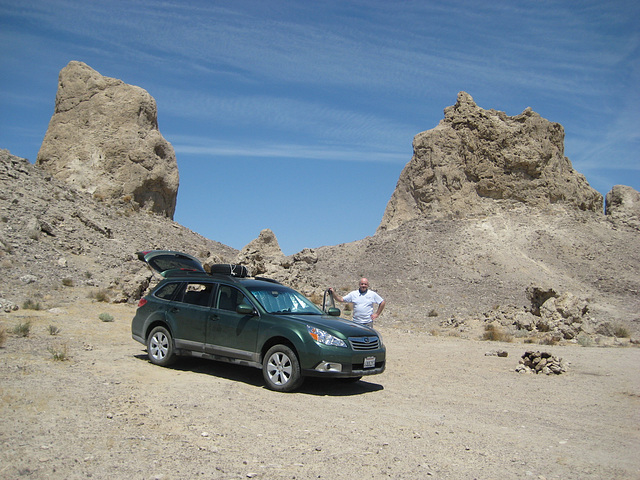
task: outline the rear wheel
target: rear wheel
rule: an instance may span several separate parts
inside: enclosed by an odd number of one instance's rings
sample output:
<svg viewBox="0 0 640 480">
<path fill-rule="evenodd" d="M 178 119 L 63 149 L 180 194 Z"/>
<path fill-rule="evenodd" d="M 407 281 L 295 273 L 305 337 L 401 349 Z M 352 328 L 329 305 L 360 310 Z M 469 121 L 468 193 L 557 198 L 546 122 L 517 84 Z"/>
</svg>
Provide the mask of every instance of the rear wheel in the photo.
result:
<svg viewBox="0 0 640 480">
<path fill-rule="evenodd" d="M 175 351 L 172 337 L 168 330 L 165 327 L 159 326 L 153 329 L 147 339 L 147 351 L 149 359 L 152 363 L 161 366 L 168 366 L 175 362 Z"/>
<path fill-rule="evenodd" d="M 275 345 L 268 350 L 263 363 L 263 376 L 268 388 L 276 391 L 285 392 L 293 391 L 301 385 L 304 379 L 301 374 L 300 364 L 297 356 L 291 348 L 285 345 Z"/>
</svg>

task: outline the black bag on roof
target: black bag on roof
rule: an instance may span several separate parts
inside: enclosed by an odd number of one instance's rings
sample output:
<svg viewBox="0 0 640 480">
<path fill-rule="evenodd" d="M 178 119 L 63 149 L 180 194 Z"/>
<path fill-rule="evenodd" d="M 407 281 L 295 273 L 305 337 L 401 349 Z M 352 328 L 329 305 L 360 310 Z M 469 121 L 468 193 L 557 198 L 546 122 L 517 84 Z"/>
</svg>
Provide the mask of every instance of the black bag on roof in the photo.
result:
<svg viewBox="0 0 640 480">
<path fill-rule="evenodd" d="M 243 265 L 231 264 L 212 264 L 210 274 L 219 274 L 232 276 L 236 277 L 243 278 L 248 276 L 248 271 L 247 267 Z"/>
</svg>

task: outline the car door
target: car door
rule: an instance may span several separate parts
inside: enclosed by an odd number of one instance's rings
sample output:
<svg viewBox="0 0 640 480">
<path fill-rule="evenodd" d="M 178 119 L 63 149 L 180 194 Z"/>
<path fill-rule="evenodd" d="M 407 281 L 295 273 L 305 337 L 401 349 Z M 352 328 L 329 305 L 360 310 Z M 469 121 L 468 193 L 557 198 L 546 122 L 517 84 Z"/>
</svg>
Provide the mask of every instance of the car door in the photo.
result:
<svg viewBox="0 0 640 480">
<path fill-rule="evenodd" d="M 176 348 L 199 352 L 203 352 L 206 338 L 207 323 L 211 313 L 211 303 L 215 289 L 215 283 L 193 281 L 184 283 L 184 287 L 171 304 L 169 311 Z"/>
<path fill-rule="evenodd" d="M 260 317 L 256 314 L 240 314 L 236 312 L 237 305 L 244 304 L 253 306 L 252 302 L 246 297 L 242 291 L 232 285 L 219 284 L 216 292 L 211 315 L 207 325 L 205 352 L 235 358 L 255 361 L 257 357 L 255 352 L 260 321 Z"/>
</svg>

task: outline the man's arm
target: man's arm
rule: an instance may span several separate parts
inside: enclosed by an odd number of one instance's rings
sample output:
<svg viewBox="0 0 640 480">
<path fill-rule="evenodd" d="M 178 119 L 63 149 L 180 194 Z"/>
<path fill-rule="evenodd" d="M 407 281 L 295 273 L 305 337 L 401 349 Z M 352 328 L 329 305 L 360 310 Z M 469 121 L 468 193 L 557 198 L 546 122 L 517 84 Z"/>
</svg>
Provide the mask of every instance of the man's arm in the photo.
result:
<svg viewBox="0 0 640 480">
<path fill-rule="evenodd" d="M 344 298 L 336 293 L 334 289 L 331 287 L 330 286 L 329 290 L 331 294 L 335 300 L 340 302 L 344 302 Z"/>
<path fill-rule="evenodd" d="M 374 320 L 379 317 L 384 309 L 386 302 L 384 299 L 378 306 L 376 313 L 372 314 L 371 318 Z"/>
</svg>

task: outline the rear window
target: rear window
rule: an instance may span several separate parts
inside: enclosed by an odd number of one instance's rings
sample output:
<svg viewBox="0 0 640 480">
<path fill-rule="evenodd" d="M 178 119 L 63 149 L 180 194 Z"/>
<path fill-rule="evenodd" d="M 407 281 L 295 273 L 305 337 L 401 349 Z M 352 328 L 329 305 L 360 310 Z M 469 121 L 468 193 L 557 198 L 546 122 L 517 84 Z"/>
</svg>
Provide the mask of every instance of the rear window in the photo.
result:
<svg viewBox="0 0 640 480">
<path fill-rule="evenodd" d="M 194 283 L 188 283 L 182 298 L 182 302 L 194 305 L 209 306 L 211 296 L 213 289 L 213 284 L 209 283 Z"/>
<path fill-rule="evenodd" d="M 175 283 L 167 283 L 157 290 L 154 294 L 155 297 L 166 300 L 172 300 L 177 292 L 179 291 L 182 284 L 177 282 Z"/>
</svg>

